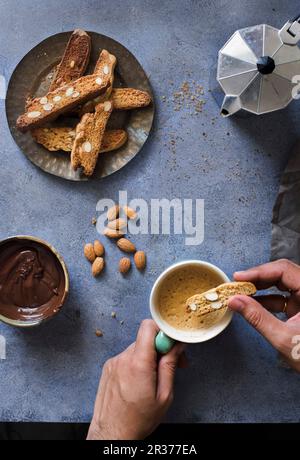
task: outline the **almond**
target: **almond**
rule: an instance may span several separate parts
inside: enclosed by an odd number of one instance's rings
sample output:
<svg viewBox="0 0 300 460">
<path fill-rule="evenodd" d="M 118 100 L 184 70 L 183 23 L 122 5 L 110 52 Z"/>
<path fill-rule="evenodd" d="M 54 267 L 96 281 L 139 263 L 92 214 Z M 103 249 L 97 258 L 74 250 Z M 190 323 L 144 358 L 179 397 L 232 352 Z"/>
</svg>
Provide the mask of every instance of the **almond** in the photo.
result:
<svg viewBox="0 0 300 460">
<path fill-rule="evenodd" d="M 107 227 L 106 227 L 103 232 L 103 236 L 104 235 L 110 238 L 119 238 L 123 236 L 124 234 L 125 233 L 120 230 L 111 229 Z"/>
<path fill-rule="evenodd" d="M 119 215 L 119 211 L 120 209 L 119 205 L 116 205 L 107 210 L 107 220 L 110 221 L 117 219 Z"/>
<path fill-rule="evenodd" d="M 95 277 L 99 276 L 102 271 L 104 267 L 104 259 L 101 257 L 97 257 L 93 263 L 92 266 L 92 273 L 94 277 Z"/>
<path fill-rule="evenodd" d="M 125 219 L 119 218 L 108 222 L 107 227 L 113 229 L 122 229 L 126 227 L 127 225 L 127 221 Z"/>
<path fill-rule="evenodd" d="M 117 246 L 123 251 L 129 253 L 133 253 L 136 251 L 136 247 L 135 246 L 132 242 L 125 238 L 122 238 L 117 241 Z"/>
<path fill-rule="evenodd" d="M 119 269 L 120 273 L 124 274 L 128 272 L 129 271 L 131 266 L 131 262 L 129 258 L 125 257 L 123 258 L 121 258 L 119 262 Z"/>
<path fill-rule="evenodd" d="M 96 257 L 93 245 L 90 243 L 84 245 L 84 254 L 88 261 L 92 263 L 93 263 Z"/>
<path fill-rule="evenodd" d="M 134 261 L 137 268 L 137 269 L 142 270 L 145 268 L 146 264 L 146 256 L 144 251 L 137 251 L 134 256 Z"/>
<path fill-rule="evenodd" d="M 132 220 L 136 218 L 137 216 L 137 214 L 135 210 L 127 206 L 123 206 L 123 209 L 127 217 Z"/>
<path fill-rule="evenodd" d="M 99 257 L 103 256 L 103 255 L 105 251 L 103 244 L 98 240 L 95 240 L 94 243 L 94 251 L 96 256 Z"/>
</svg>

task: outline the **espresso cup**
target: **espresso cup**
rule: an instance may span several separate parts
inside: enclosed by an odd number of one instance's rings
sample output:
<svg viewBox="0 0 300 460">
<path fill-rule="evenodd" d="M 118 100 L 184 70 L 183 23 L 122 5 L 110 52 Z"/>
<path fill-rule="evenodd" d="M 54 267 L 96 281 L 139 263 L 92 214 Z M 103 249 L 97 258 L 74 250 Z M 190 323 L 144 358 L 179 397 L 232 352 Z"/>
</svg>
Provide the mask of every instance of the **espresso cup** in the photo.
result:
<svg viewBox="0 0 300 460">
<path fill-rule="evenodd" d="M 213 272 L 220 280 L 220 284 L 225 283 L 230 281 L 226 274 L 216 266 L 207 262 L 199 260 L 187 260 L 173 264 L 160 275 L 155 282 L 151 291 L 150 298 L 150 311 L 153 319 L 160 329 L 155 342 L 157 351 L 163 354 L 168 353 L 176 341 L 187 343 L 200 343 L 211 339 L 221 333 L 229 324 L 232 318 L 232 312 L 228 309 L 220 319 L 208 327 L 198 328 L 200 329 L 182 330 L 177 328 L 167 322 L 161 315 L 159 308 L 159 293 L 167 277 L 178 269 L 198 266 L 204 271 Z"/>
</svg>

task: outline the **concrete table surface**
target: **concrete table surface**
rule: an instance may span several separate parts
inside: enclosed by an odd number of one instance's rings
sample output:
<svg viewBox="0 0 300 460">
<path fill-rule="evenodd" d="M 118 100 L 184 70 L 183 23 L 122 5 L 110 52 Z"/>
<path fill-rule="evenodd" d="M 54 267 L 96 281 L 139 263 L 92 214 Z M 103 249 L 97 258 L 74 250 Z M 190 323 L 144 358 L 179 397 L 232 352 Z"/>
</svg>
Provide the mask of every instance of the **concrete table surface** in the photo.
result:
<svg viewBox="0 0 300 460">
<path fill-rule="evenodd" d="M 270 222 L 280 177 L 292 146 L 300 134 L 299 106 L 296 101 L 286 110 L 262 117 L 240 117 L 221 119 L 218 115 L 219 109 L 210 91 L 210 75 L 215 66 L 218 50 L 236 29 L 265 22 L 278 27 L 298 13 L 298 2 L 273 0 L 166 1 L 106 0 L 27 1 L 3 0 L 0 6 L 1 25 L 0 38 L 0 71 L 8 79 L 19 61 L 31 48 L 50 35 L 80 27 L 113 37 L 133 52 L 148 74 L 155 93 L 157 108 L 154 130 L 142 152 L 122 170 L 104 180 L 85 183 L 73 183 L 45 174 L 29 162 L 18 149 L 10 135 L 6 122 L 4 100 L 0 100 L 0 149 L 1 155 L 0 238 L 15 234 L 32 234 L 48 240 L 63 254 L 71 275 L 71 295 L 62 313 L 46 325 L 34 330 L 16 330 L 1 323 L 0 332 L 7 341 L 7 359 L 0 361 L 0 421 L 50 421 L 81 422 L 90 420 L 101 368 L 106 359 L 122 350 L 134 340 L 140 321 L 149 316 L 148 299 L 151 286 L 157 275 L 170 264 L 180 259 L 201 258 L 217 264 L 229 275 L 235 270 L 268 261 L 270 252 Z M 176 398 L 167 419 L 178 422 L 226 422 L 299 421 L 299 376 L 281 366 L 276 353 L 262 338 L 236 316 L 229 328 L 214 340 L 188 349 L 190 368 L 179 371 L 176 380 Z M 129 198 L 201 198 L 205 200 L 205 240 L 200 246 L 185 246 L 184 235 L 164 236 L 143 235 L 135 238 L 138 246 L 145 249 L 148 255 L 148 268 L 144 276 L 133 269 L 126 280 L 116 270 L 121 253 L 107 241 L 107 269 L 98 281 L 89 276 L 89 267 L 82 254 L 83 243 L 98 237 L 91 223 L 99 198 L 107 197 L 118 200 L 118 190 L 127 190 Z M 183 81 L 194 81 L 204 86 L 206 103 L 201 114 L 192 115 L 186 106 L 176 112 L 172 99 L 173 92 L 179 90 Z M 102 338 L 95 337 L 95 328 L 101 328 L 105 334 Z M 117 319 L 111 317 L 111 311 L 117 311 Z"/>
</svg>

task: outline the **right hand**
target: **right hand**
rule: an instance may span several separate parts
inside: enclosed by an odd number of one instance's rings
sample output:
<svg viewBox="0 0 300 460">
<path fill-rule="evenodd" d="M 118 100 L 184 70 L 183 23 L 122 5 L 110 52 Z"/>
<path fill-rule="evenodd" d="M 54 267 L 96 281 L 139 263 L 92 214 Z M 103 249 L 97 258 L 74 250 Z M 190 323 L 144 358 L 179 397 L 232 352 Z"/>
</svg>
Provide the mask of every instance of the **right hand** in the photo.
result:
<svg viewBox="0 0 300 460">
<path fill-rule="evenodd" d="M 254 283 L 258 289 L 266 289 L 273 286 L 277 286 L 282 291 L 289 291 L 291 295 L 285 298 L 281 295 L 269 295 L 252 298 L 247 296 L 239 295 L 233 296 L 229 301 L 229 308 L 239 313 L 276 348 L 292 368 L 300 373 L 300 267 L 297 265 L 287 260 L 279 260 L 274 262 L 269 263 L 241 272 L 236 272 L 233 278 L 237 281 L 249 281 Z M 281 321 L 269 312 L 277 313 L 283 311 L 284 309 L 289 319 L 285 322 Z"/>
</svg>

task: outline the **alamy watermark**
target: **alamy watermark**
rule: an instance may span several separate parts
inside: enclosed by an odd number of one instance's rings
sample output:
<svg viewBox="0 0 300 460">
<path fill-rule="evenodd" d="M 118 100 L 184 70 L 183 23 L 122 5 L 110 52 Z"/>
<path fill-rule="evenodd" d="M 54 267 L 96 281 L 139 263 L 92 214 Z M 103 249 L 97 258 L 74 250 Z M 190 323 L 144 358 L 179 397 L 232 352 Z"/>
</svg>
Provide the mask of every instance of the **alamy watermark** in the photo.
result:
<svg viewBox="0 0 300 460">
<path fill-rule="evenodd" d="M 145 235 L 149 234 L 154 235 L 169 235 L 173 234 L 180 235 L 185 235 L 185 244 L 189 246 L 194 245 L 200 245 L 204 239 L 204 199 L 182 199 L 176 198 L 169 200 L 165 198 L 159 199 L 154 198 L 147 201 L 140 198 L 133 199 L 128 202 L 127 191 L 119 191 L 119 196 L 118 203 L 122 212 L 122 206 L 128 206 L 136 211 L 138 216 L 137 219 L 132 220 L 128 219 L 126 233 L 134 235 L 141 234 Z M 99 200 L 96 206 L 96 211 L 100 213 L 97 219 L 97 231 L 102 234 L 106 226 L 106 214 L 107 210 L 116 204 L 113 200 L 106 198 Z"/>
</svg>

